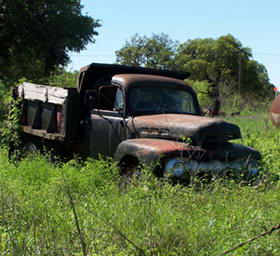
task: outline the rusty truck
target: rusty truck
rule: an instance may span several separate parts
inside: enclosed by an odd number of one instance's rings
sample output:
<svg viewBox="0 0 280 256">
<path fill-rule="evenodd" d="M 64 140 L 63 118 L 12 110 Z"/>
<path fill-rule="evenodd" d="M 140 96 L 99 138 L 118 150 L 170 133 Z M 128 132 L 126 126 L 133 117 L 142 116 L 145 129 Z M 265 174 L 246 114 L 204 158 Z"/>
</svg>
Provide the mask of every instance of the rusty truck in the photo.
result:
<svg viewBox="0 0 280 256">
<path fill-rule="evenodd" d="M 237 125 L 218 119 L 203 116 L 195 91 L 183 81 L 190 75 L 186 72 L 162 70 L 113 64 L 102 64 L 94 63 L 81 69 L 77 81 L 77 88 L 61 88 L 28 83 L 21 84 L 14 93 L 16 98 L 22 99 L 21 108 L 21 138 L 23 147 L 28 150 L 47 148 L 51 149 L 64 156 L 78 154 L 84 157 L 98 157 L 99 155 L 111 157 L 118 162 L 121 176 L 130 176 L 135 167 L 143 163 L 157 163 L 157 168 L 152 169 L 158 177 L 170 176 L 185 179 L 202 174 L 222 174 L 230 170 L 248 175 L 254 175 L 258 173 L 258 163 L 261 157 L 259 152 L 249 147 L 230 142 L 241 137 L 241 132 Z"/>
</svg>

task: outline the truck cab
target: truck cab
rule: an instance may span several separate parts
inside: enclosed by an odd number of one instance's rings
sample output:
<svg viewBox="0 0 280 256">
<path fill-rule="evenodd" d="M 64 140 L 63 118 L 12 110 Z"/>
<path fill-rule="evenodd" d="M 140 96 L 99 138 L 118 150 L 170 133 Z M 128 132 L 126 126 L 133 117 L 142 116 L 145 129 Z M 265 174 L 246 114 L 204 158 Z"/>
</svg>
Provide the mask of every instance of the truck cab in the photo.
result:
<svg viewBox="0 0 280 256">
<path fill-rule="evenodd" d="M 110 85 L 109 83 L 100 84 L 97 95 L 98 101 L 96 105 L 90 101 L 94 100 L 91 90 L 85 92 L 87 113 L 89 113 L 86 122 L 88 124 L 85 129 L 89 143 L 89 151 L 92 157 L 101 154 L 113 157 L 119 144 L 125 140 L 133 138 L 143 137 L 143 132 L 133 126 L 140 116 L 142 117 L 142 123 L 140 129 L 145 129 L 149 130 L 149 122 L 152 126 L 151 120 L 157 115 L 160 122 L 168 123 L 167 117 L 170 118 L 175 114 L 196 115 L 201 115 L 200 108 L 194 91 L 184 83 L 178 80 L 166 77 L 152 75 L 138 74 L 119 74 L 112 77 Z M 161 134 L 153 134 L 152 137 L 169 139 L 162 132 L 167 132 L 168 128 L 163 126 L 161 130 Z"/>
</svg>

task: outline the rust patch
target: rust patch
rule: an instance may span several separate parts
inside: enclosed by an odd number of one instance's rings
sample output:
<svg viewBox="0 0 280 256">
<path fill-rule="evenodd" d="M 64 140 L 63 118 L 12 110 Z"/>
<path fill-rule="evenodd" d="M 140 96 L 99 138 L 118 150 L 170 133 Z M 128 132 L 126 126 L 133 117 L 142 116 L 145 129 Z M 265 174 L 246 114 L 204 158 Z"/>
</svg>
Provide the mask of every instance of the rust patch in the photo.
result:
<svg viewBox="0 0 280 256">
<path fill-rule="evenodd" d="M 239 127 L 235 125 L 219 119 L 210 118 L 199 116 L 187 114 L 155 114 L 153 115 L 149 115 L 137 116 L 130 120 L 129 120 L 128 124 L 131 130 L 137 131 L 138 137 L 144 137 L 165 138 L 175 140 L 179 140 L 183 138 L 191 138 L 197 144 L 202 144 L 206 141 L 227 141 L 232 139 L 236 139 L 241 137 L 241 135 Z"/>
<path fill-rule="evenodd" d="M 194 126 L 201 125 L 205 125 L 211 123 L 218 122 L 215 119 L 192 115 L 172 114 L 156 114 L 151 116 L 147 115 L 143 116 L 138 116 L 133 119 L 133 123 L 134 122 L 136 126 L 139 122 L 142 126 L 153 127 L 157 127 L 161 126 L 161 124 L 167 125 L 171 124 L 175 124 L 180 127 L 182 125 Z"/>
<path fill-rule="evenodd" d="M 197 146 L 194 146 L 190 145 L 180 142 L 164 140 L 157 139 L 143 138 L 138 138 L 140 139 L 135 139 L 134 138 L 133 143 L 137 148 L 137 155 L 140 159 L 144 157 L 145 158 L 154 158 L 154 156 L 160 156 L 169 157 L 173 156 L 182 157 L 189 157 L 193 159 L 200 159 L 204 158 L 206 154 L 205 150 Z"/>
<path fill-rule="evenodd" d="M 276 126 L 280 127 L 280 95 L 277 96 L 279 97 L 276 97 L 272 103 L 271 110 L 270 109 L 271 115 L 271 119 L 273 124 Z"/>
<path fill-rule="evenodd" d="M 140 138 L 136 140 L 135 139 L 134 143 L 141 146 L 143 149 L 144 150 L 151 151 L 151 150 L 163 153 L 171 151 L 182 151 L 186 150 L 195 149 L 195 147 L 194 146 L 190 146 L 183 143 L 172 141 L 161 140 L 157 139 L 158 140 L 150 139 Z"/>
</svg>

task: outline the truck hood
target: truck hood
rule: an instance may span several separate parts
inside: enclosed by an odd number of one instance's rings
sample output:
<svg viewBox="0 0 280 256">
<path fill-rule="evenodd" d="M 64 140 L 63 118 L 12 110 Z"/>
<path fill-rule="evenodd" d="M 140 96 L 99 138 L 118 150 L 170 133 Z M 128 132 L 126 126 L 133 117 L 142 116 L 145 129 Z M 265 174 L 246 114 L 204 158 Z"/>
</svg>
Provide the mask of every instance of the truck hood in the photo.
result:
<svg viewBox="0 0 280 256">
<path fill-rule="evenodd" d="M 128 123 L 130 130 L 137 137 L 163 138 L 177 140 L 188 138 L 190 138 L 197 144 L 202 144 L 206 142 L 221 142 L 241 138 L 240 130 L 238 126 L 219 119 L 192 115 L 178 114 L 157 114 L 155 115 L 144 115 L 135 117 L 129 120 Z"/>
</svg>

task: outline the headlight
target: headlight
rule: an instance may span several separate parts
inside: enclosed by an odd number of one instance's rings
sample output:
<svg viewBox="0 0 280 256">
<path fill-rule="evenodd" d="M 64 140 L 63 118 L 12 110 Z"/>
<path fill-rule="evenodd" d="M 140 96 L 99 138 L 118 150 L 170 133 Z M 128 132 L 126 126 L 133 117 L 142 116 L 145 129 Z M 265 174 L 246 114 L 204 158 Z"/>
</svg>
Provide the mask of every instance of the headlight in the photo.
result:
<svg viewBox="0 0 280 256">
<path fill-rule="evenodd" d="M 252 176 L 258 176 L 260 173 L 259 169 L 256 168 L 252 169 L 253 168 L 249 169 L 249 174 Z"/>
<path fill-rule="evenodd" d="M 172 159 L 168 161 L 167 162 L 165 166 L 164 171 L 167 174 L 172 175 L 178 177 L 180 177 L 184 175 L 185 171 L 185 166 L 184 162 L 178 159 Z"/>
<path fill-rule="evenodd" d="M 257 162 L 255 161 L 251 161 L 248 165 L 247 167 L 248 173 L 251 177 L 254 176 L 258 176 L 260 173 L 259 166 Z"/>
</svg>

